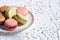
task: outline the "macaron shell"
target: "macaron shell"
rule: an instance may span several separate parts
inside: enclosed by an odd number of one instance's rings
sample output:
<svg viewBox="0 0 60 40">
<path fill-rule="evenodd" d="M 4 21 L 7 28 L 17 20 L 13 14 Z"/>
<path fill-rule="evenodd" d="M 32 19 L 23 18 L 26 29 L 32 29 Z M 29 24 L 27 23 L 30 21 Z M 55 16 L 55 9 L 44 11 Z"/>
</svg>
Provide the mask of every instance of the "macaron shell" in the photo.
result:
<svg viewBox="0 0 60 40">
<path fill-rule="evenodd" d="M 9 6 L 4 6 L 0 7 L 0 12 L 2 12 L 6 11 L 7 8 L 9 8 Z"/>
<path fill-rule="evenodd" d="M 3 14 L 1 12 L 0 15 L 0 24 L 4 22 L 5 20 L 5 18 Z"/>
<path fill-rule="evenodd" d="M 15 14 L 16 16 L 16 9 L 15 8 L 11 8 L 11 7 L 7 9 L 5 13 L 5 16 L 8 18 L 12 18 Z"/>
<path fill-rule="evenodd" d="M 16 9 L 17 13 L 19 13 L 25 16 L 26 16 L 28 11 L 26 7 L 19 7 Z"/>
<path fill-rule="evenodd" d="M 17 22 L 21 23 L 19 24 L 24 24 L 28 21 L 27 20 L 22 14 L 17 13 L 13 18 L 16 20 L 17 20 Z"/>
<path fill-rule="evenodd" d="M 13 27 L 17 27 L 18 25 L 17 21 L 13 19 L 7 19 L 4 24 L 6 25 L 4 26 Z"/>
<path fill-rule="evenodd" d="M 5 26 L 6 30 L 10 30 L 11 31 L 16 29 L 18 27 L 8 28 L 10 27 L 6 27 Z"/>
</svg>

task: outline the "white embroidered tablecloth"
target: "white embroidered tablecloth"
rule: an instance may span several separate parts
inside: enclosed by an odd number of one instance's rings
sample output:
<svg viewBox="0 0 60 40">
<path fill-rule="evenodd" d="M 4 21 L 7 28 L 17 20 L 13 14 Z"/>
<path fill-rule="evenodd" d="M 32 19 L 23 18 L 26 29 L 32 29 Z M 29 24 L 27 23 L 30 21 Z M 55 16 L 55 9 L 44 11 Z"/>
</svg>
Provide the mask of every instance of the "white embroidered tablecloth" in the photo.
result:
<svg viewBox="0 0 60 40">
<path fill-rule="evenodd" d="M 31 11 L 34 16 L 34 23 L 31 25 L 32 26 L 22 32 L 18 34 L 9 36 L 3 35 L 0 34 L 0 40 L 60 40 L 60 0 L 0 0 L 0 5 L 2 6 L 3 5 L 16 6 L 25 6 Z"/>
</svg>

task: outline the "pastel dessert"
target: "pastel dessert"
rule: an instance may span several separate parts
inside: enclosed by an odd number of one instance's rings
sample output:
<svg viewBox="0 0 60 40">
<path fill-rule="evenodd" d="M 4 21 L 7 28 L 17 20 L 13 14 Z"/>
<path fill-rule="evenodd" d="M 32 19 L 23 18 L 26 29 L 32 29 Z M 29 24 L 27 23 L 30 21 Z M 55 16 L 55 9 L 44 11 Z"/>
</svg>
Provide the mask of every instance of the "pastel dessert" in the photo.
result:
<svg viewBox="0 0 60 40">
<path fill-rule="evenodd" d="M 18 24 L 24 24 L 28 21 L 27 20 L 22 14 L 17 13 L 13 18 L 16 20 L 18 20 L 16 21 L 20 23 Z"/>
<path fill-rule="evenodd" d="M 2 12 L 6 11 L 7 8 L 9 8 L 9 6 L 4 6 L 0 7 L 0 12 Z"/>
<path fill-rule="evenodd" d="M 16 29 L 16 28 L 18 25 L 17 21 L 13 19 L 7 19 L 4 23 L 6 29 L 8 30 L 12 30 Z"/>
<path fill-rule="evenodd" d="M 25 16 L 27 15 L 28 11 L 26 7 L 19 7 L 16 9 L 17 13 L 19 13 Z"/>
<path fill-rule="evenodd" d="M 12 7 L 7 6 L 4 6 L 0 7 L 0 13 L 1 11 L 0 16 L 0 24 L 5 25 L 4 26 L 4 28 L 8 30 L 15 30 L 18 26 L 19 25 L 20 26 L 26 24 L 28 20 L 25 18 L 28 13 L 28 9 L 25 7 L 18 7 L 17 9 Z M 2 24 L 2 23 L 3 23 L 4 24 Z"/>
<path fill-rule="evenodd" d="M 0 15 L 0 24 L 4 22 L 5 20 L 5 18 L 3 14 L 1 12 Z"/>
<path fill-rule="evenodd" d="M 11 7 L 7 9 L 5 13 L 6 18 L 12 18 L 15 14 L 16 16 L 16 9 L 15 8 L 11 8 Z"/>
</svg>

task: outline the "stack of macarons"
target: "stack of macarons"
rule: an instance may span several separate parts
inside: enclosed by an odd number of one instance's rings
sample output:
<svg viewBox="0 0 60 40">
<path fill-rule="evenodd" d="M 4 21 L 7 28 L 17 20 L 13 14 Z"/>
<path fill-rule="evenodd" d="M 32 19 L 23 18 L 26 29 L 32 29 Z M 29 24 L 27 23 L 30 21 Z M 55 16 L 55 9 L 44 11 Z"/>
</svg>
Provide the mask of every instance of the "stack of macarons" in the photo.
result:
<svg viewBox="0 0 60 40">
<path fill-rule="evenodd" d="M 12 7 L 8 6 L 1 6 L 0 9 L 0 25 L 3 23 L 5 29 L 10 30 L 15 30 L 21 23 L 22 25 L 26 24 L 27 20 L 25 17 L 27 15 L 28 11 L 26 7 L 17 7 L 16 9 Z"/>
</svg>

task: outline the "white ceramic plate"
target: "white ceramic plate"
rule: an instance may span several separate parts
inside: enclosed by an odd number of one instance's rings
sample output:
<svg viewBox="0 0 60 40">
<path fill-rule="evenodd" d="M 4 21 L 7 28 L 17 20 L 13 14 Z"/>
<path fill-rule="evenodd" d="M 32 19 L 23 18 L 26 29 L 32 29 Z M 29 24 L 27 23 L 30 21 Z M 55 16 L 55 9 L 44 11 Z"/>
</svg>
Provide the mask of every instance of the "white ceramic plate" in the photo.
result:
<svg viewBox="0 0 60 40">
<path fill-rule="evenodd" d="M 28 15 L 26 16 L 27 20 L 27 23 L 25 25 L 19 26 L 18 27 L 16 30 L 12 31 L 4 30 L 0 28 L 0 33 L 4 33 L 8 34 L 6 33 L 10 34 L 14 33 L 18 33 L 26 29 L 31 26 L 34 20 L 34 18 L 31 12 L 29 11 L 28 10 Z M 0 25 L 0 27 L 5 27 L 2 25 Z"/>
</svg>

